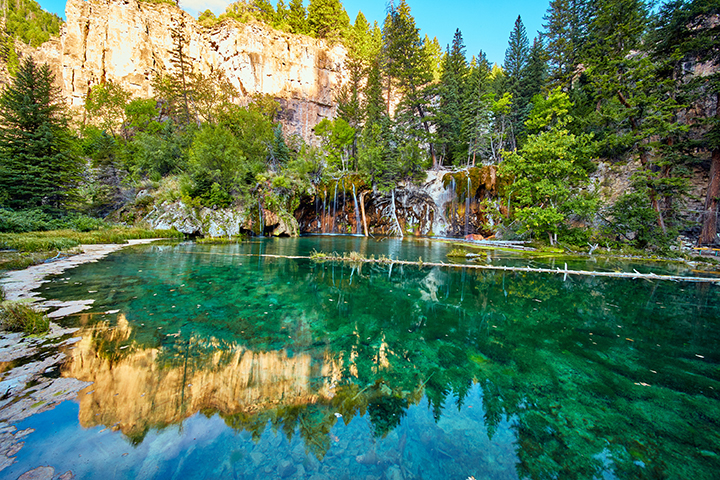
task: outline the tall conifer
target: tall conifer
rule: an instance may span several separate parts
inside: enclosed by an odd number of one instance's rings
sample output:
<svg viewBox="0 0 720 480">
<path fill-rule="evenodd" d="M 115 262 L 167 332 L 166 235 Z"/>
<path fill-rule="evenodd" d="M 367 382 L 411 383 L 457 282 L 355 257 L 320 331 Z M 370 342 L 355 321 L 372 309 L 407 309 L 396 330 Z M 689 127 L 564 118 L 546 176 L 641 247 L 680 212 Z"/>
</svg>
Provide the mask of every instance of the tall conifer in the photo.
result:
<svg viewBox="0 0 720 480">
<path fill-rule="evenodd" d="M 31 57 L 26 57 L 20 66 L 16 76 L 0 95 L 0 193 L 0 203 L 13 208 L 31 208 L 40 207 L 53 211 L 68 209 L 75 196 L 76 188 L 80 179 L 80 162 L 74 151 L 59 89 L 53 85 L 54 77 L 47 65 L 38 66 Z"/>
</svg>

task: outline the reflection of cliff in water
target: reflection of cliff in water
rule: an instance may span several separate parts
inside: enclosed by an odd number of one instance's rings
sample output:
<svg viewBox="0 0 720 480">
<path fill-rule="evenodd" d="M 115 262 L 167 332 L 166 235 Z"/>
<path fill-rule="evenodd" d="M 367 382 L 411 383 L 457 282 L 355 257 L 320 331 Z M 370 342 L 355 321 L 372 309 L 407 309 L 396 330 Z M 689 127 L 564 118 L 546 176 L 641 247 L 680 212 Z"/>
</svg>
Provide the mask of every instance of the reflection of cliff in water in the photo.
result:
<svg viewBox="0 0 720 480">
<path fill-rule="evenodd" d="M 115 298 L 127 298 L 115 329 L 88 314 L 81 344 L 74 351 L 62 374 L 95 382 L 93 395 L 80 395 L 82 424 L 116 426 L 138 443 L 149 428 L 164 428 L 197 412 L 218 413 L 230 427 L 251 432 L 256 439 L 268 426 L 304 438 L 306 448 L 321 457 L 328 450 L 332 425 L 366 414 L 376 436 L 383 437 L 400 423 L 408 408 L 425 398 L 437 421 L 451 408 L 461 407 L 475 382 L 482 392 L 482 408 L 489 437 L 504 420 L 513 426 L 520 476 L 583 478 L 601 477 L 608 469 L 620 477 L 713 478 L 696 473 L 720 467 L 720 460 L 706 452 L 720 451 L 720 378 L 716 345 L 720 342 L 718 291 L 706 285 L 683 286 L 662 282 L 558 277 L 425 268 L 302 262 L 248 262 L 231 270 L 216 256 L 191 257 L 217 264 L 217 268 L 178 278 L 181 262 L 170 256 L 163 263 L 171 266 L 164 275 L 151 264 L 128 265 L 128 270 L 153 273 L 116 286 Z M 190 315 L 204 294 L 189 287 L 215 288 L 220 276 L 227 282 L 217 289 L 235 301 L 227 305 L 214 298 L 222 317 Z M 179 282 L 188 289 L 172 301 L 179 313 L 170 315 L 142 301 L 141 291 L 172 291 Z M 103 288 L 85 284 L 83 290 Z"/>
<path fill-rule="evenodd" d="M 144 348 L 134 340 L 134 332 L 124 315 L 120 313 L 116 326 L 110 326 L 108 322 L 97 323 L 78 332 L 83 338 L 68 352 L 69 358 L 62 371 L 62 375 L 93 382 L 88 393 L 79 395 L 81 425 L 86 428 L 102 425 L 119 430 L 135 443 L 141 442 L 150 428 L 160 429 L 179 423 L 198 412 L 208 414 L 219 413 L 230 427 L 253 432 L 257 437 L 271 420 L 291 437 L 298 426 L 307 443 L 307 447 L 321 457 L 329 445 L 328 432 L 339 417 L 335 413 L 344 412 L 347 422 L 360 410 L 387 408 L 385 397 L 393 397 L 393 392 L 382 382 L 362 390 L 353 383 L 343 382 L 341 367 L 343 354 L 332 356 L 322 348 L 298 353 L 285 350 L 256 352 L 242 346 L 227 344 L 212 338 L 191 337 L 187 339 L 176 337 L 159 347 Z M 408 399 L 393 400 L 393 413 L 400 413 L 409 406 Z M 386 346 L 382 346 L 376 360 L 377 370 L 388 366 L 384 353 Z M 420 392 L 404 392 L 405 396 L 420 400 Z M 357 376 L 357 367 L 349 365 L 348 374 Z M 376 423 L 385 424 L 386 419 L 376 418 Z M 358 354 L 350 352 L 351 360 Z M 385 425 L 384 433 L 391 429 Z"/>
</svg>

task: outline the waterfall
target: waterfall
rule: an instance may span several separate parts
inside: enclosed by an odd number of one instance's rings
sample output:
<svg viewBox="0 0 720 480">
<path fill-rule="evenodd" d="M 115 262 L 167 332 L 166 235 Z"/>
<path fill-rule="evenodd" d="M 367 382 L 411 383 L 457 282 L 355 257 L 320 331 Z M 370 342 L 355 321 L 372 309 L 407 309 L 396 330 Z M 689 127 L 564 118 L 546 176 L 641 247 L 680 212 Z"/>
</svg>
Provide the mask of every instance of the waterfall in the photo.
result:
<svg viewBox="0 0 720 480">
<path fill-rule="evenodd" d="M 395 189 L 393 188 L 391 192 L 391 210 L 393 218 L 395 222 L 398 233 L 401 238 L 404 238 L 404 235 L 398 219 L 396 210 L 395 201 Z"/>
<path fill-rule="evenodd" d="M 456 220 L 457 200 L 456 189 L 456 182 L 454 177 L 452 177 L 451 184 L 451 190 L 453 193 L 451 209 L 450 213 L 451 217 L 450 221 L 451 223 L 451 235 L 456 235 L 457 231 Z"/>
<path fill-rule="evenodd" d="M 470 201 L 471 179 L 468 170 L 467 175 L 467 187 L 466 194 L 465 211 L 465 215 L 464 234 L 466 237 L 469 233 L 469 219 Z"/>
<path fill-rule="evenodd" d="M 337 193 L 338 181 L 336 180 L 334 192 L 333 205 L 332 227 L 330 233 L 336 233 L 336 213 Z"/>
<path fill-rule="evenodd" d="M 264 225 L 263 212 L 263 208 L 260 199 L 258 199 L 259 215 L 259 236 L 264 236 Z"/>
<path fill-rule="evenodd" d="M 361 221 L 360 214 L 359 210 L 355 184 L 353 184 L 353 194 L 354 206 L 356 226 L 355 232 L 356 234 L 360 234 L 362 233 L 361 226 Z"/>
<path fill-rule="evenodd" d="M 342 181 L 343 182 L 342 191 L 342 211 L 341 209 L 342 214 L 342 218 L 346 221 L 345 225 L 349 224 L 349 220 L 346 213 L 346 185 L 344 177 Z M 344 232 L 342 233 L 346 233 L 346 229 L 342 231 Z"/>
<path fill-rule="evenodd" d="M 330 207 L 327 207 L 327 191 L 324 191 L 325 194 L 323 198 L 323 206 L 322 211 L 321 224 L 320 233 L 326 233 L 327 213 L 327 209 Z"/>
</svg>

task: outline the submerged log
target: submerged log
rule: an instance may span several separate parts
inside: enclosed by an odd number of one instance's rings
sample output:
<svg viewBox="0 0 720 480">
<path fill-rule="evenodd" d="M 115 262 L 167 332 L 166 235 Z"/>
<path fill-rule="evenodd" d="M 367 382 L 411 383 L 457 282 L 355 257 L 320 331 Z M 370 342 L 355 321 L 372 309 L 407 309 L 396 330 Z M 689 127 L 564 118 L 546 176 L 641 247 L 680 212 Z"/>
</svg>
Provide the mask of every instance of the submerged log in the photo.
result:
<svg viewBox="0 0 720 480">
<path fill-rule="evenodd" d="M 424 267 L 461 268 L 480 270 L 492 270 L 509 272 L 541 273 L 562 275 L 566 278 L 570 275 L 638 279 L 698 283 L 709 283 L 720 284 L 720 278 L 700 277 L 689 277 L 669 275 L 660 275 L 652 273 L 644 274 L 636 271 L 630 272 L 610 272 L 575 270 L 567 269 L 567 265 L 562 269 L 522 267 L 500 266 L 480 264 L 454 264 L 418 261 L 393 260 L 388 258 L 363 258 L 358 255 L 340 256 L 336 254 L 320 254 L 316 256 L 296 256 L 265 254 L 228 254 L 208 252 L 186 252 L 190 254 L 253 257 L 323 261 L 333 261 L 353 263 L 368 263 L 394 265 L 402 265 Z"/>
</svg>

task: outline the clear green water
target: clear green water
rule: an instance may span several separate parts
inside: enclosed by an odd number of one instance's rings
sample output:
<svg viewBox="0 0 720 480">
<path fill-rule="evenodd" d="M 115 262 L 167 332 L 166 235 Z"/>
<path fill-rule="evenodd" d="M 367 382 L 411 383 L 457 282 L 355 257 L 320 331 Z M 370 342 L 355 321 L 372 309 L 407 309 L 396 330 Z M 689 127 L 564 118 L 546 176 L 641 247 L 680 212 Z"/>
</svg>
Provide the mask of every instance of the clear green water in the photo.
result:
<svg viewBox="0 0 720 480">
<path fill-rule="evenodd" d="M 298 239 L 270 239 L 225 246 L 174 245 L 132 248 L 65 273 L 42 288 L 45 298 L 97 300 L 90 312 L 64 320 L 68 326 L 80 326 L 83 340 L 68 351 L 61 375 L 94 382 L 77 399 L 25 420 L 17 428 L 35 428 L 18 455 L 18 463 L 2 472 L 11 478 L 39 465 L 53 465 L 58 473 L 71 470 L 80 478 L 246 478 L 369 479 L 642 478 L 715 479 L 720 468 L 720 288 L 715 285 L 554 276 L 429 268 L 365 265 L 359 270 L 349 265 L 241 256 L 247 252 L 302 256 L 315 251 L 352 251 L 412 260 L 445 261 L 446 245 L 429 242 L 371 241 L 349 237 L 315 237 Z M 512 263 L 522 259 L 496 257 L 490 261 Z"/>
</svg>

